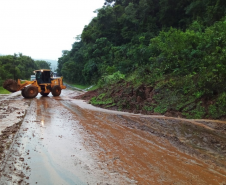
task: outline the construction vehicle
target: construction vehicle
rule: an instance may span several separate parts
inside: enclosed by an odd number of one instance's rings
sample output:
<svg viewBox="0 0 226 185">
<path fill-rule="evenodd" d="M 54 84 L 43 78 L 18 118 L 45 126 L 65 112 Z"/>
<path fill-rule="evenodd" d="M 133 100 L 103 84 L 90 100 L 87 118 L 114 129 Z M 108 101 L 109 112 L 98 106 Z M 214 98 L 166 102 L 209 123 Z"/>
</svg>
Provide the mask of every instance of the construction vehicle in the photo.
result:
<svg viewBox="0 0 226 185">
<path fill-rule="evenodd" d="M 15 92 L 21 90 L 21 93 L 24 98 L 32 98 L 36 97 L 39 92 L 42 96 L 48 96 L 50 92 L 51 92 L 53 96 L 58 96 L 61 94 L 61 90 L 66 88 L 67 87 L 63 85 L 63 77 L 56 78 L 52 78 L 52 72 L 48 69 L 39 69 L 41 70 L 36 70 L 34 71 L 36 79 L 32 81 L 26 81 L 22 83 L 20 79 L 17 80 L 17 82 L 11 79 L 5 81 L 3 85 L 4 88 L 11 92 Z"/>
</svg>

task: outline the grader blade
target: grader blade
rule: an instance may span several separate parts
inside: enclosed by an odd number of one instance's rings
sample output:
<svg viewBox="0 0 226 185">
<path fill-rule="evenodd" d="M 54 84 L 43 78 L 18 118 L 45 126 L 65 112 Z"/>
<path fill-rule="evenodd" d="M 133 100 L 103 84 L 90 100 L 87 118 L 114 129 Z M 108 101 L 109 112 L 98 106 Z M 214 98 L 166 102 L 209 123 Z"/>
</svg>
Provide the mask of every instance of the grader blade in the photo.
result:
<svg viewBox="0 0 226 185">
<path fill-rule="evenodd" d="M 10 79 L 6 80 L 3 84 L 3 88 L 4 88 L 10 92 L 14 92 L 18 91 L 19 87 L 18 83 L 14 80 L 13 79 Z"/>
</svg>

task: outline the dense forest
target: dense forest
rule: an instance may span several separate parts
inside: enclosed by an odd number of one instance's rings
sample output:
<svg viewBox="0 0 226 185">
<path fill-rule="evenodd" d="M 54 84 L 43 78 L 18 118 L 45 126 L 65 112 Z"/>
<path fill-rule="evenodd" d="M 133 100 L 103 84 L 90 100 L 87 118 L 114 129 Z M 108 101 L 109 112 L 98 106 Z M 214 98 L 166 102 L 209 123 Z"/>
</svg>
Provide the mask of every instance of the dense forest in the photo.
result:
<svg viewBox="0 0 226 185">
<path fill-rule="evenodd" d="M 159 72 L 163 74 L 176 73 L 186 74 L 192 72 L 199 72 L 202 67 L 208 67 L 215 60 L 213 57 L 220 57 L 224 47 L 225 20 L 226 2 L 223 0 L 173 0 L 106 0 L 105 6 L 97 11 L 98 15 L 84 29 L 78 41 L 74 43 L 70 51 L 63 51 L 63 55 L 58 61 L 58 73 L 62 74 L 65 78 L 73 82 L 80 83 L 96 83 L 102 76 L 109 75 L 119 71 L 121 73 L 127 75 L 141 68 L 146 68 L 151 71 L 157 68 Z M 210 57 L 206 59 L 206 53 Z"/>
<path fill-rule="evenodd" d="M 194 118 L 200 118 L 204 117 L 219 118 L 226 115 L 226 84 L 226 0 L 221 0 L 107 0 L 101 9 L 96 10 L 97 15 L 84 29 L 80 36 L 77 36 L 77 40 L 73 45 L 71 51 L 63 51 L 62 57 L 58 59 L 58 73 L 63 75 L 65 79 L 73 83 L 90 84 L 96 84 L 103 88 L 101 96 L 92 99 L 91 103 L 102 106 L 109 107 L 117 107 L 117 109 L 133 109 L 164 114 L 168 112 L 182 112 L 182 116 Z M 141 91 L 146 91 L 151 88 L 152 95 L 150 95 L 151 101 L 143 101 L 143 105 L 138 105 L 142 100 L 146 100 L 149 96 L 142 95 Z M 117 89 L 120 85 L 124 88 L 126 83 L 126 88 L 118 89 L 121 99 L 118 99 L 112 95 L 112 89 Z M 123 94 L 132 94 L 130 99 L 123 97 Z M 131 104 L 133 100 L 135 105 Z"/>
<path fill-rule="evenodd" d="M 23 55 L 24 54 L 18 53 L 20 54 L 8 55 L 4 56 L 0 56 L 0 83 L 2 84 L 4 80 L 9 79 L 24 79 L 30 80 L 30 76 L 32 75 L 34 70 L 39 69 L 50 69 L 50 63 L 42 60 L 33 60 L 31 57 Z"/>
</svg>

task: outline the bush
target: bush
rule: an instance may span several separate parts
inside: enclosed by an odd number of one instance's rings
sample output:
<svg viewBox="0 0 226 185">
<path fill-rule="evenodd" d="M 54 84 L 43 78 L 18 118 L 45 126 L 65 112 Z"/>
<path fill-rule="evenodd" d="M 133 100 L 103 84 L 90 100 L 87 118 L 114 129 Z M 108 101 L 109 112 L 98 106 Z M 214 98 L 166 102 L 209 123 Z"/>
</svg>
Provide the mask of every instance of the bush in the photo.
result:
<svg viewBox="0 0 226 185">
<path fill-rule="evenodd" d="M 120 73 L 118 70 L 117 72 L 116 72 L 111 75 L 103 76 L 98 82 L 98 86 L 101 87 L 108 85 L 111 85 L 116 83 L 121 80 L 125 79 L 125 75 Z"/>
</svg>

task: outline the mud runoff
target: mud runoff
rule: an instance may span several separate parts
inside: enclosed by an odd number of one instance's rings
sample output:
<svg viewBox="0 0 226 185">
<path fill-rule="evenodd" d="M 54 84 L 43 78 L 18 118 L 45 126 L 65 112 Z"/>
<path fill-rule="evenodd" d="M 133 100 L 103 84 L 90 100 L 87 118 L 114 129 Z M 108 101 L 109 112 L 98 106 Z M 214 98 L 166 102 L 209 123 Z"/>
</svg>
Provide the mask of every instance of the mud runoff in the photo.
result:
<svg viewBox="0 0 226 185">
<path fill-rule="evenodd" d="M 140 115 L 101 109 L 92 106 L 80 100 L 74 100 L 70 98 L 77 93 L 66 89 L 60 97 L 38 97 L 33 99 L 19 131 L 15 137 L 3 169 L 1 173 L 0 182 L 1 185 L 15 184 L 76 184 L 105 185 L 110 184 L 115 185 L 140 184 L 145 185 L 154 184 L 176 184 L 180 185 L 195 184 L 218 184 L 222 185 L 226 184 L 226 145 L 225 127 L 226 123 L 222 121 L 198 120 L 189 120 L 158 116 Z"/>
<path fill-rule="evenodd" d="M 206 125 L 206 121 L 207 123 L 215 126 L 215 122 L 200 120 L 197 121 L 172 118 L 168 118 L 163 116 L 146 116 L 99 109 L 83 103 L 82 101 L 74 100 L 74 106 L 66 101 L 62 102 L 66 107 L 78 114 L 81 125 L 88 131 L 90 139 L 86 139 L 89 143 L 92 141 L 100 147 L 100 154 L 99 152 L 100 163 L 107 166 L 111 173 L 117 173 L 122 174 L 131 180 L 129 184 L 133 183 L 138 184 L 226 184 L 225 157 L 225 129 L 219 129 L 219 124 L 224 127 L 226 122 L 218 122 L 218 131 Z M 84 111 L 83 107 L 86 107 L 86 111 Z"/>
<path fill-rule="evenodd" d="M 30 102 L 30 100 L 21 99 L 20 92 L 16 93 L 15 93 L 7 95 L 0 95 L 0 171 L 3 169 L 4 165 L 4 160 L 6 160 L 12 142 L 15 135 L 19 129 L 26 111 L 29 106 Z"/>
</svg>

